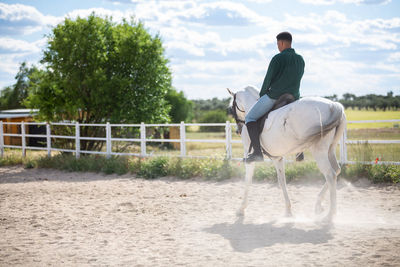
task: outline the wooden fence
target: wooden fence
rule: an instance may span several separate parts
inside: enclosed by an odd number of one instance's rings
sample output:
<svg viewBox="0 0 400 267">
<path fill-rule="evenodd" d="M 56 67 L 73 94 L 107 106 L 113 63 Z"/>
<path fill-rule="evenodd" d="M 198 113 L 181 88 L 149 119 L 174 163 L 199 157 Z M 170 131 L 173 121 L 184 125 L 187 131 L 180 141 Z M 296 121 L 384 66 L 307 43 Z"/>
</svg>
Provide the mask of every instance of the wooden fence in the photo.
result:
<svg viewBox="0 0 400 267">
<path fill-rule="evenodd" d="M 21 149 L 24 157 L 26 154 L 26 150 L 46 150 L 50 158 L 52 151 L 74 152 L 77 158 L 82 154 L 102 154 L 109 158 L 113 155 L 135 156 L 144 157 L 151 156 L 146 151 L 146 144 L 150 142 L 168 142 L 180 144 L 180 157 L 199 157 L 197 156 L 188 156 L 186 150 L 186 142 L 225 143 L 226 153 L 225 158 L 229 160 L 242 160 L 242 158 L 232 158 L 232 143 L 241 143 L 241 140 L 232 140 L 232 127 L 236 126 L 228 121 L 225 123 L 186 123 L 182 122 L 178 124 L 112 124 L 108 123 L 104 124 L 92 124 L 66 123 L 51 123 L 29 122 L 4 122 L 0 121 L 0 142 L 1 158 L 4 154 L 4 148 Z M 186 139 L 186 126 L 225 126 L 225 139 Z M 347 144 L 361 144 L 365 143 L 372 144 L 395 144 L 400 145 L 400 140 L 347 140 L 347 129 L 340 140 L 340 158 L 339 160 L 341 164 L 354 164 L 358 162 L 348 160 Z M 150 139 L 146 137 L 146 127 L 179 127 L 180 130 L 179 139 Z M 140 129 L 140 138 L 117 138 L 112 136 L 111 127 L 135 127 Z M 140 143 L 140 153 L 112 152 L 112 142 L 135 142 Z M 105 151 L 91 151 L 81 150 L 80 145 L 80 140 L 94 140 L 106 142 L 106 147 Z M 81 127 L 105 127 L 106 137 L 87 137 L 79 135 Z M 75 127 L 75 135 L 71 136 L 53 135 L 51 129 L 52 126 L 66 126 Z M 74 140 L 75 144 L 75 149 L 65 149 L 52 147 L 52 139 L 67 139 Z M 46 130 L 46 134 L 26 134 L 25 126 L 32 125 L 45 126 Z M 46 140 L 46 147 L 32 146 L 28 146 L 26 142 L 27 138 L 42 138 Z M 4 137 L 17 137 L 21 138 L 21 146 L 4 144 Z M 4 132 L 4 127 L 7 125 L 19 125 L 21 130 L 19 134 Z M 372 120 L 368 121 L 348 121 L 348 124 L 355 123 L 400 122 L 400 120 Z M 400 165 L 400 161 L 379 161 L 378 164 L 389 164 Z M 360 162 L 364 164 L 372 164 L 377 162 Z M 200 156 L 206 158 L 209 156 Z"/>
</svg>

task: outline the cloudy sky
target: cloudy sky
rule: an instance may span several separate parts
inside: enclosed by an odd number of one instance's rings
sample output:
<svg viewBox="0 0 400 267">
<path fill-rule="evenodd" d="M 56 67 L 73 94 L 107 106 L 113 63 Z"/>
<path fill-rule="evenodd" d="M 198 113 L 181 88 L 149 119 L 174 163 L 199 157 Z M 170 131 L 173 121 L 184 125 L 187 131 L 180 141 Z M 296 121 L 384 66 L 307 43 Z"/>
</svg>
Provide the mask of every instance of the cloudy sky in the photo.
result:
<svg viewBox="0 0 400 267">
<path fill-rule="evenodd" d="M 364 95 L 369 93 L 382 94 L 393 91 L 396 95 L 400 94 L 400 1 L 396 0 L 246 0 L 211 1 L 203 0 L 196 1 L 96 0 L 77 0 L 59 1 L 39 0 L 33 1 L 15 0 L 0 0 L 0 88 L 13 84 L 20 63 L 24 61 L 38 65 L 46 44 L 46 34 L 50 33 L 52 28 L 67 17 L 72 18 L 88 16 L 92 12 L 102 16 L 112 16 L 115 22 L 134 16 L 142 21 L 153 35 L 159 33 L 162 38 L 173 75 L 173 86 L 191 99 L 224 98 L 228 96 L 225 88 L 240 89 L 250 84 L 261 87 L 270 59 L 277 52 L 275 35 L 282 31 L 290 31 L 294 37 L 293 46 L 305 59 L 306 67 L 301 86 L 301 96 L 312 95 L 326 96 L 334 94 L 341 95 L 348 92 L 358 95 Z"/>
</svg>

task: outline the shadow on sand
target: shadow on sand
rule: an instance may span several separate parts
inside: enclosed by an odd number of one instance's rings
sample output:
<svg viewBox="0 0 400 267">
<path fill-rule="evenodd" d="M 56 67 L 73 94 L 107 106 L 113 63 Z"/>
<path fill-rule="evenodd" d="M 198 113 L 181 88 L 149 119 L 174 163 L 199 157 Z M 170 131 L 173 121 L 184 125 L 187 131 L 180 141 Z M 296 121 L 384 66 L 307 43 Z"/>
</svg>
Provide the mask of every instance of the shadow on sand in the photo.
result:
<svg viewBox="0 0 400 267">
<path fill-rule="evenodd" d="M 209 228 L 203 229 L 206 233 L 217 234 L 230 241 L 231 247 L 238 252 L 249 253 L 258 248 L 269 247 L 278 244 L 302 244 L 306 243 L 315 244 L 321 244 L 326 243 L 334 237 L 330 234 L 331 224 L 316 225 L 316 229 L 307 230 L 296 228 L 293 223 L 278 224 L 274 221 L 262 224 L 249 224 L 243 223 L 243 219 L 242 217 L 232 224 L 226 223 L 216 224 Z"/>
</svg>

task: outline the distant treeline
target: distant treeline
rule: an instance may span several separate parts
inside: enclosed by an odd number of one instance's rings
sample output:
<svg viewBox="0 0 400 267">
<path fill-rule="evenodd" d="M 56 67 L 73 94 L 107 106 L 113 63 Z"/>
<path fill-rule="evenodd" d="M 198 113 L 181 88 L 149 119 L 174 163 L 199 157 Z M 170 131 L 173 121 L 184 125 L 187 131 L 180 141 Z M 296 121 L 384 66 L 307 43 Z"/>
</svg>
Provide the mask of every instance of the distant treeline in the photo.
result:
<svg viewBox="0 0 400 267">
<path fill-rule="evenodd" d="M 201 121 L 203 116 L 204 116 L 204 112 L 211 111 L 222 111 L 227 113 L 228 112 L 228 108 L 231 98 L 229 97 L 227 98 L 221 99 L 215 98 L 204 100 L 191 100 L 193 103 L 193 108 L 194 120 L 197 121 Z"/>
<path fill-rule="evenodd" d="M 368 110 L 371 109 L 375 111 L 379 109 L 384 111 L 389 110 L 398 110 L 400 107 L 400 95 L 394 96 L 392 91 L 389 91 L 386 96 L 382 95 L 369 94 L 364 96 L 358 96 L 349 93 L 343 94 L 343 97 L 339 99 L 335 93 L 333 96 L 326 96 L 326 98 L 336 101 L 340 102 L 345 108 L 359 109 L 364 109 Z"/>
<path fill-rule="evenodd" d="M 394 95 L 392 90 L 385 95 L 380 95 L 370 94 L 362 96 L 357 96 L 353 94 L 345 93 L 340 99 L 336 94 L 331 96 L 325 96 L 325 98 L 340 102 L 345 108 L 373 110 L 396 110 L 400 109 L 400 95 Z M 222 99 L 215 98 L 203 100 L 191 100 L 193 103 L 193 107 L 194 119 L 198 120 L 205 112 L 218 110 L 221 111 L 228 112 L 228 108 L 231 98 L 230 97 Z"/>
</svg>

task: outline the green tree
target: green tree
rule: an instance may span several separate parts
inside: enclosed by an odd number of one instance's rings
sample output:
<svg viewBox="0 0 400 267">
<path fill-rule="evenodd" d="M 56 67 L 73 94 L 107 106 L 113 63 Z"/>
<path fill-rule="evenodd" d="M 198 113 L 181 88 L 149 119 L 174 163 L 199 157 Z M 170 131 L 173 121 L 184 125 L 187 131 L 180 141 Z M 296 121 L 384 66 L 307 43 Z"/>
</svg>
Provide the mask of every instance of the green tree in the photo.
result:
<svg viewBox="0 0 400 267">
<path fill-rule="evenodd" d="M 13 87 L 9 86 L 8 86 L 4 88 L 3 88 L 0 94 L 0 110 L 3 110 L 15 108 L 12 103 L 11 103 L 14 98 L 12 97 L 14 93 Z"/>
<path fill-rule="evenodd" d="M 169 113 L 171 121 L 171 122 L 176 123 L 178 123 L 182 121 L 189 122 L 190 122 L 193 117 L 193 102 L 189 100 L 185 97 L 183 92 L 177 92 L 176 90 L 170 89 L 172 90 L 169 90 L 166 96 L 166 100 L 169 104 L 171 108 Z"/>
<path fill-rule="evenodd" d="M 194 104 L 193 108 L 194 114 L 194 120 L 199 121 L 201 117 L 203 117 L 205 112 L 215 110 L 225 110 L 228 115 L 228 107 L 231 100 L 231 98 L 220 99 L 216 98 L 211 98 L 213 99 L 199 100 L 193 100 L 193 104 Z"/>
<path fill-rule="evenodd" d="M 228 115 L 227 117 L 226 111 L 222 110 L 210 110 L 212 111 L 208 111 L 204 112 L 202 116 L 200 117 L 199 122 L 204 123 L 225 123 L 228 119 Z M 220 132 L 225 130 L 224 126 L 202 126 L 201 125 L 200 130 L 206 132 Z"/>
<path fill-rule="evenodd" d="M 331 96 L 326 96 L 324 97 L 333 101 L 338 101 L 338 96 L 335 94 Z"/>
<path fill-rule="evenodd" d="M 34 66 L 28 68 L 26 62 L 23 62 L 20 66 L 17 75 L 15 76 L 16 82 L 14 85 L 6 87 L 1 91 L 0 102 L 0 110 L 10 109 L 14 109 L 25 108 L 24 100 L 28 97 L 28 89 L 30 86 L 30 77 L 35 73 L 41 72 Z"/>
<path fill-rule="evenodd" d="M 88 18 L 66 19 L 54 28 L 48 38 L 48 44 L 41 61 L 47 70 L 40 81 L 33 85 L 27 103 L 30 107 L 39 109 L 39 118 L 48 121 L 68 120 L 83 123 L 102 123 L 106 122 L 117 123 L 163 123 L 169 121 L 169 107 L 165 99 L 166 95 L 171 88 L 171 74 L 167 65 L 169 61 L 165 58 L 161 40 L 158 35 L 153 37 L 147 32 L 142 23 L 135 21 L 132 17 L 129 22 L 125 20 L 119 24 L 115 23 L 109 18 L 103 19 L 92 13 Z M 104 136 L 104 127 L 81 127 L 81 134 L 85 136 Z M 92 150 L 101 148 L 104 143 L 97 141 L 81 141 L 82 149 Z"/>
</svg>

